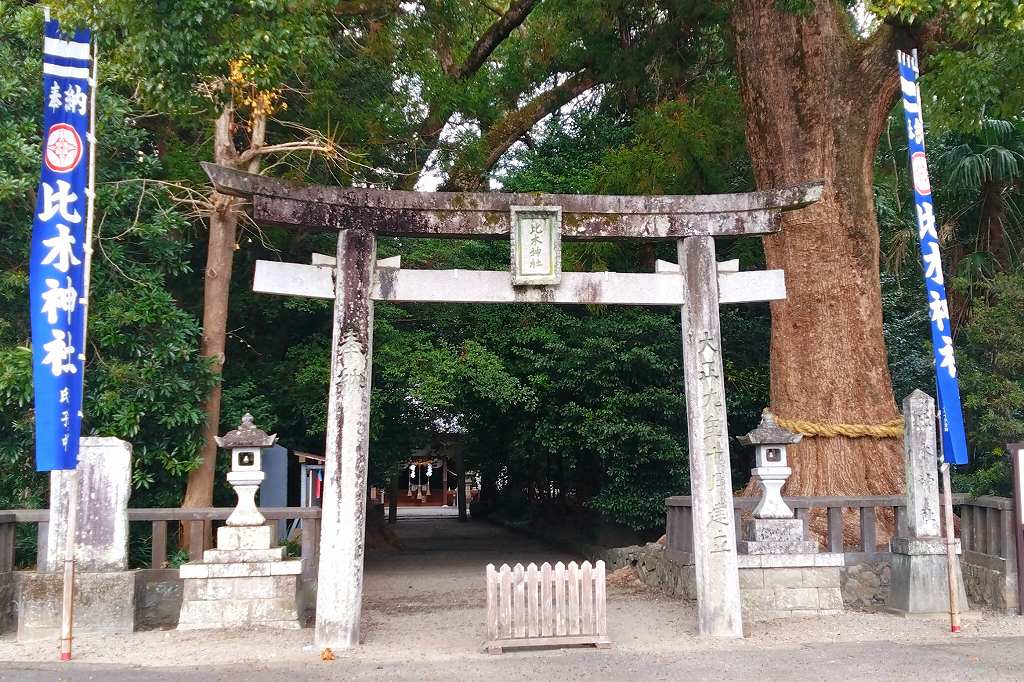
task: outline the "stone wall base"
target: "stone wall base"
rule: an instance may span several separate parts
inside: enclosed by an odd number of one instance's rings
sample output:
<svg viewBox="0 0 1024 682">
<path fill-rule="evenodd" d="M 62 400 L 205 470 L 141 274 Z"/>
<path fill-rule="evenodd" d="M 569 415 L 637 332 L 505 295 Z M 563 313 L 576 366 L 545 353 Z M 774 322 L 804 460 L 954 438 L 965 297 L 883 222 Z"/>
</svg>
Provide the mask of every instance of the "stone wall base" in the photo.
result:
<svg viewBox="0 0 1024 682">
<path fill-rule="evenodd" d="M 212 629 L 254 626 L 288 629 L 296 629 L 300 627 L 297 610 L 297 575 L 269 575 L 263 576 L 214 578 L 184 578 L 184 590 L 177 628 L 181 630 Z"/>
<path fill-rule="evenodd" d="M 949 613 L 949 598 L 947 568 L 947 557 L 943 554 L 903 554 L 893 552 L 891 556 L 891 578 L 889 594 L 885 610 L 902 615 L 926 616 L 933 615 L 944 615 Z M 965 590 L 959 561 L 955 562 L 959 608 L 963 611 L 969 610 L 969 604 Z"/>
<path fill-rule="evenodd" d="M 997 612 L 1009 615 L 1017 615 L 1019 605 L 1015 559 L 1007 560 L 991 556 L 978 555 L 972 552 L 966 552 L 960 561 L 965 590 L 972 604 L 985 605 Z"/>
<path fill-rule="evenodd" d="M 859 609 L 875 609 L 884 607 L 888 599 L 891 576 L 891 568 L 887 553 L 884 558 L 876 560 L 866 560 L 845 566 L 841 574 L 843 600 L 846 606 Z"/>
<path fill-rule="evenodd" d="M 830 615 L 841 612 L 844 608 L 841 587 L 842 555 L 822 553 L 805 555 L 769 555 L 741 557 L 739 572 L 743 615 L 746 620 L 759 621 L 789 617 Z M 696 599 L 696 585 L 695 568 L 687 555 L 667 551 L 660 545 L 653 543 L 641 547 L 616 548 L 603 556 L 612 571 L 627 565 L 633 566 L 642 582 L 653 589 L 691 601 Z"/>
<path fill-rule="evenodd" d="M 179 576 L 178 569 L 140 569 L 127 573 L 134 576 L 134 628 L 140 630 L 156 628 L 174 628 L 178 623 L 185 583 Z M 33 618 L 31 604 L 21 605 L 21 586 L 26 583 L 34 585 L 29 591 L 38 594 L 39 575 L 46 576 L 42 580 L 50 585 L 47 589 L 54 590 L 49 603 L 57 617 L 52 627 L 59 637 L 59 618 L 62 596 L 62 574 L 39 574 L 28 571 L 14 571 L 0 574 L 0 634 L 17 631 L 19 622 L 18 613 L 25 608 L 29 608 L 29 619 Z M 315 614 L 316 580 L 303 580 L 300 576 L 297 585 L 297 611 L 299 624 L 311 623 Z M 82 623 L 81 619 L 85 614 L 76 600 L 76 633 Z M 92 599 L 89 593 L 82 592 L 81 574 L 79 574 L 79 592 L 75 599 Z M 24 635 L 34 639 L 31 623 L 25 622 L 29 629 Z M 89 585 L 85 589 L 89 592 L 94 591 L 92 578 L 85 578 Z M 118 603 L 129 604 L 122 595 L 117 597 Z M 127 623 L 123 622 L 122 627 L 127 628 Z"/>
<path fill-rule="evenodd" d="M 827 567 L 803 566 L 804 567 L 740 568 L 739 573 L 743 614 L 745 620 L 760 621 L 789 617 L 833 615 L 843 611 L 843 603 L 840 585 L 840 567 L 834 566 Z"/>
<path fill-rule="evenodd" d="M 183 581 L 179 578 L 178 569 L 170 568 L 166 569 L 145 569 L 137 572 L 135 597 L 136 603 L 136 626 L 140 629 L 173 627 L 177 625 L 182 602 L 183 590 Z"/>
<path fill-rule="evenodd" d="M 75 596 L 74 627 L 76 633 L 124 634 L 133 632 L 135 625 L 135 571 L 105 573 L 75 573 Z M 52 638 L 56 640 L 60 635 L 63 587 L 63 573 L 18 572 L 18 641 Z"/>
<path fill-rule="evenodd" d="M 0 634 L 6 633 L 15 629 L 17 624 L 17 588 L 16 573 L 12 571 L 0 573 Z"/>
</svg>

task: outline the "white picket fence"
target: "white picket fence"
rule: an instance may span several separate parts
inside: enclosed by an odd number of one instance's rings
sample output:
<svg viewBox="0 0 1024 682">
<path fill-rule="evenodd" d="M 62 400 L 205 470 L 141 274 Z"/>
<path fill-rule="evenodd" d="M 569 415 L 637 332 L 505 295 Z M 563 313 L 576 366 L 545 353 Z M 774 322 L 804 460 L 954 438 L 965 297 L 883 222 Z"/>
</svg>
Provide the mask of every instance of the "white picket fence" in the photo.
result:
<svg viewBox="0 0 1024 682">
<path fill-rule="evenodd" d="M 566 566 L 560 561 L 553 566 L 546 562 L 538 568 L 534 562 L 525 567 L 520 563 L 511 568 L 505 563 L 497 570 L 492 563 L 486 566 L 488 640 L 484 649 L 492 653 L 501 653 L 503 649 L 542 646 L 591 645 L 603 648 L 610 646 L 607 628 L 605 563 L 599 560 L 592 566 L 588 560 L 581 565 L 571 562 Z"/>
</svg>

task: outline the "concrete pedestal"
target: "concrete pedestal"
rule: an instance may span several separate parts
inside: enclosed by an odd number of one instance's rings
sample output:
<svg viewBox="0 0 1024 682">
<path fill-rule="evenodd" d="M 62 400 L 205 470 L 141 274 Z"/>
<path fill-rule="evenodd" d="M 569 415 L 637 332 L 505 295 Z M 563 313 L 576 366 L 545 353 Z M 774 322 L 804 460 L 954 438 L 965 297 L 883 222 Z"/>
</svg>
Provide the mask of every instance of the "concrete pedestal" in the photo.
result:
<svg viewBox="0 0 1024 682">
<path fill-rule="evenodd" d="M 790 617 L 809 617 L 839 614 L 843 609 L 840 575 L 845 556 L 838 553 L 808 553 L 783 555 L 772 554 L 760 555 L 739 555 L 739 571 L 744 617 L 752 621 L 764 621 Z"/>
<path fill-rule="evenodd" d="M 885 610 L 899 615 L 912 616 L 946 616 L 949 612 L 949 599 L 946 550 L 944 540 L 940 538 L 922 538 L 910 539 L 896 537 L 892 541 L 890 592 Z M 964 586 L 959 559 L 955 564 L 959 608 L 965 612 L 970 608 Z"/>
<path fill-rule="evenodd" d="M 780 499 L 779 516 L 774 518 L 750 518 L 743 523 L 743 540 L 738 542 L 740 584 L 744 617 L 751 620 L 771 620 L 787 617 L 833 615 L 843 611 L 840 572 L 845 557 L 840 553 L 818 553 L 818 542 L 805 538 L 803 519 L 792 518 L 792 513 Z M 781 516 L 783 508 L 791 514 L 787 519 Z"/>
<path fill-rule="evenodd" d="M 302 569 L 302 559 L 284 560 L 284 547 L 271 547 L 273 530 L 270 525 L 246 527 L 223 527 L 218 529 L 218 548 L 205 551 L 203 561 L 186 563 L 180 567 L 179 573 L 184 582 L 182 603 L 177 629 L 185 630 L 230 628 L 254 626 L 293 629 L 300 628 L 296 606 L 299 575 Z"/>
<path fill-rule="evenodd" d="M 75 578 L 74 635 L 93 633 L 124 634 L 133 632 L 135 625 L 135 571 L 97 573 L 77 572 Z M 52 639 L 56 642 L 60 635 L 63 587 L 63 573 L 50 573 L 23 572 L 18 575 L 18 641 Z"/>
</svg>

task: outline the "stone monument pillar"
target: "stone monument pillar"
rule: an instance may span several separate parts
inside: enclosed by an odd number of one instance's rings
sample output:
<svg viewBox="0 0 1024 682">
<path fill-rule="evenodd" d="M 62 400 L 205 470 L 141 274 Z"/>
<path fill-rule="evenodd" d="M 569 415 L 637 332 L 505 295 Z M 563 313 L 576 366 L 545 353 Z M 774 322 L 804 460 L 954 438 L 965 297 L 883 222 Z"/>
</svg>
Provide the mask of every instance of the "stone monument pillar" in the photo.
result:
<svg viewBox="0 0 1024 682">
<path fill-rule="evenodd" d="M 254 626 L 299 629 L 296 604 L 298 576 L 302 568 L 302 559 L 290 560 L 284 558 L 284 547 L 274 547 L 274 530 L 255 506 L 255 496 L 264 477 L 261 467 L 261 449 L 275 445 L 277 435 L 269 435 L 254 426 L 251 414 L 245 414 L 239 428 L 217 439 L 218 445 L 231 451 L 231 470 L 226 477 L 238 495 L 238 503 L 224 526 L 217 530 L 217 548 L 205 551 L 202 561 L 183 564 L 178 571 L 185 584 L 177 629 L 212 629 Z"/>
<path fill-rule="evenodd" d="M 949 598 L 945 539 L 941 536 L 939 491 L 938 487 L 935 404 L 932 398 L 920 390 L 916 390 L 902 401 L 905 424 L 905 464 L 907 495 L 907 521 L 905 535 L 894 536 L 891 541 L 892 569 L 887 610 L 903 615 L 939 615 L 949 613 Z M 958 560 L 955 567 L 959 593 L 958 602 L 965 611 L 968 604 Z"/>
<path fill-rule="evenodd" d="M 75 632 L 120 634 L 133 632 L 135 622 L 135 571 L 128 571 L 128 525 L 127 506 L 131 491 L 132 445 L 113 437 L 81 437 L 77 471 L 51 471 L 50 512 L 45 551 L 40 553 L 39 573 L 25 573 L 20 581 L 18 631 L 18 640 L 57 637 L 60 629 L 65 541 L 71 484 L 78 486 L 78 505 L 75 550 L 76 565 Z"/>
<path fill-rule="evenodd" d="M 78 506 L 75 552 L 77 562 L 76 570 L 83 572 L 109 572 L 126 570 L 128 563 L 128 528 L 127 507 L 131 492 L 131 467 L 132 447 L 130 443 L 111 437 L 82 437 L 80 441 L 79 463 L 77 468 Z M 51 471 L 51 492 L 45 572 L 61 572 L 63 568 L 68 511 L 69 483 L 75 479 L 71 471 Z"/>
</svg>

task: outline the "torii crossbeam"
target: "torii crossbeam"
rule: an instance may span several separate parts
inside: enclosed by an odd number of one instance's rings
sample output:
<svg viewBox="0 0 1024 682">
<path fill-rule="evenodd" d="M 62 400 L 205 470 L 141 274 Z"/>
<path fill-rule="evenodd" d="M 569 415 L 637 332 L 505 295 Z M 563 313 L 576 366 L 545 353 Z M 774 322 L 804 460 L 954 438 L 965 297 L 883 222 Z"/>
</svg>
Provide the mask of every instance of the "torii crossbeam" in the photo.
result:
<svg viewBox="0 0 1024 682">
<path fill-rule="evenodd" d="M 719 304 L 785 299 L 782 271 L 740 272 L 715 261 L 714 237 L 767 234 L 781 229 L 780 213 L 805 206 L 821 198 L 822 183 L 744 194 L 651 197 L 482 193 L 425 193 L 341 188 L 289 183 L 203 163 L 218 192 L 248 199 L 253 219 L 259 223 L 339 232 L 336 259 L 320 257 L 310 265 L 257 261 L 255 291 L 335 299 L 316 623 L 317 645 L 343 648 L 358 645 L 362 592 L 374 300 L 417 302 L 583 303 L 681 306 L 693 522 L 693 551 L 698 591 L 698 632 L 714 637 L 740 637 L 742 630 L 719 321 Z M 513 272 L 404 270 L 392 259 L 376 261 L 376 236 L 475 238 L 513 238 Z M 659 263 L 658 273 L 560 273 L 558 240 L 678 240 L 679 265 Z M 552 284 L 523 286 L 522 261 L 516 261 L 516 240 L 529 236 L 517 214 L 533 216 L 535 233 L 556 214 L 557 227 L 544 238 L 554 240 Z"/>
</svg>

